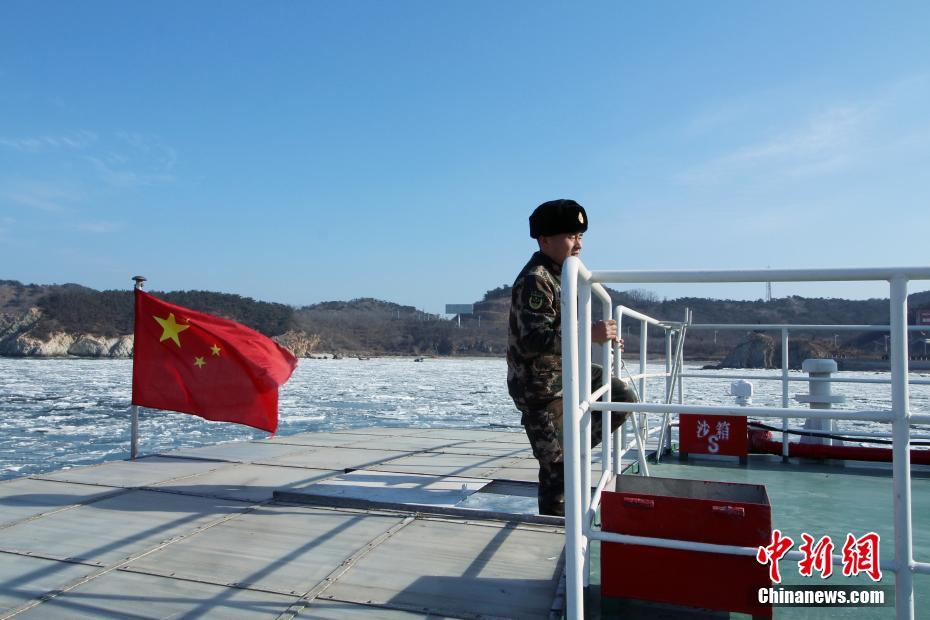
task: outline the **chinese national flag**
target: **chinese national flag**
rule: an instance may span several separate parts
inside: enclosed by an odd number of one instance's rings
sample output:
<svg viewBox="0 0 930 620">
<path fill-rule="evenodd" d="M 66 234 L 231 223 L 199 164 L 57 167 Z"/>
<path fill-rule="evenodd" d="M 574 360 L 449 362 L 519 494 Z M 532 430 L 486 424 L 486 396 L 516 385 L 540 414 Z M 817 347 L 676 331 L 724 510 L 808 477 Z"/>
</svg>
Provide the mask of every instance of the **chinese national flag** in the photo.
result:
<svg viewBox="0 0 930 620">
<path fill-rule="evenodd" d="M 164 302 L 136 288 L 132 404 L 193 414 L 209 420 L 234 422 L 275 433 L 278 422 L 278 387 L 287 381 L 298 363 L 295 356 L 272 340 L 238 323 Z"/>
</svg>

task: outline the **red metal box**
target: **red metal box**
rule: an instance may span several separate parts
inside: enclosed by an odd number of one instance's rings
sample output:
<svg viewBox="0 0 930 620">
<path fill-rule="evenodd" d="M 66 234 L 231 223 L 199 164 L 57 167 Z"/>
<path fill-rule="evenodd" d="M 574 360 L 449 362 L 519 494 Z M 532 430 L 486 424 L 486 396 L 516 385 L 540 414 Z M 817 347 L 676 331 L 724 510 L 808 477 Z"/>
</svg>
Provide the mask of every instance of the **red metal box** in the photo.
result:
<svg viewBox="0 0 930 620">
<path fill-rule="evenodd" d="M 612 490 L 604 490 L 601 502 L 601 527 L 603 531 L 639 536 L 749 547 L 765 546 L 771 542 L 771 508 L 764 485 L 741 484 L 623 475 L 615 478 Z M 637 599 L 692 607 L 748 613 L 760 617 L 771 617 L 772 606 L 758 603 L 758 588 L 771 587 L 768 568 L 751 557 L 604 542 L 601 548 L 601 596 Z"/>
</svg>

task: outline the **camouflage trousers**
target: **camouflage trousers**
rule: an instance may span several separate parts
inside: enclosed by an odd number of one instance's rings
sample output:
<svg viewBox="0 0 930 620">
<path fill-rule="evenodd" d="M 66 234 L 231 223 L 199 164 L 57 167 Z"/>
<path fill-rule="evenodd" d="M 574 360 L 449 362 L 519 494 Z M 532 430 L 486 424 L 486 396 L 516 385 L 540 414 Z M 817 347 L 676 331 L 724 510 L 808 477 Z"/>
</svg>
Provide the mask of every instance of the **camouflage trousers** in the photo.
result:
<svg viewBox="0 0 930 620">
<path fill-rule="evenodd" d="M 538 505 L 540 514 L 564 516 L 563 412 L 563 400 L 559 398 L 537 407 L 520 408 L 522 415 L 521 422 L 529 439 L 535 457 L 539 463 Z M 627 384 L 616 378 L 611 379 L 611 401 L 616 402 L 638 402 L 635 393 Z M 602 435 L 602 425 L 601 412 L 592 412 L 591 421 L 591 448 L 599 445 Z M 614 413 L 611 422 L 611 431 L 616 432 L 626 419 L 626 415 Z M 592 370 L 592 390 L 601 386 L 601 369 L 595 366 Z"/>
</svg>

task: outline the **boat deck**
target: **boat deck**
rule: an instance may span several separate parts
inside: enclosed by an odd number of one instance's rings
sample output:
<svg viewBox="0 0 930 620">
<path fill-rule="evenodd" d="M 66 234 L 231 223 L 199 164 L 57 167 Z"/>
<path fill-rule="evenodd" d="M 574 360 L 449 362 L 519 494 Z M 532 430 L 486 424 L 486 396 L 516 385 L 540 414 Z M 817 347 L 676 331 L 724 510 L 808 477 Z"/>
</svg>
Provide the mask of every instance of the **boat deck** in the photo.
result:
<svg viewBox="0 0 930 620">
<path fill-rule="evenodd" d="M 60 471 L 0 482 L 0 618 L 290 618 L 519 618 L 561 617 L 563 602 L 560 592 L 564 537 L 561 519 L 535 515 L 536 465 L 523 432 L 454 429 L 368 428 L 218 445 Z M 667 460 L 650 466 L 653 476 L 765 483 L 772 500 L 774 525 L 798 540 L 801 531 L 842 539 L 846 532 L 878 531 L 882 537 L 882 557 L 892 556 L 890 468 L 880 465 L 782 464 L 777 457 L 760 456 L 743 466 L 725 462 Z M 924 561 L 930 553 L 930 534 L 918 516 L 930 512 L 929 468 L 914 468 L 915 555 Z M 777 618 L 883 618 L 891 609 L 778 609 Z M 918 615 L 930 607 L 930 577 L 916 575 Z M 591 615 L 641 616 L 594 604 Z M 598 544 L 594 545 L 592 585 L 599 583 Z M 786 566 L 787 583 L 811 583 Z M 894 584 L 890 573 L 881 582 Z"/>
<path fill-rule="evenodd" d="M 561 615 L 560 581 L 564 538 L 561 519 L 534 515 L 537 466 L 523 432 L 447 429 L 369 428 L 219 445 L 60 471 L 0 483 L 0 618 L 202 617 L 241 618 L 300 616 L 318 618 L 472 618 L 481 617 L 536 618 Z"/>
</svg>

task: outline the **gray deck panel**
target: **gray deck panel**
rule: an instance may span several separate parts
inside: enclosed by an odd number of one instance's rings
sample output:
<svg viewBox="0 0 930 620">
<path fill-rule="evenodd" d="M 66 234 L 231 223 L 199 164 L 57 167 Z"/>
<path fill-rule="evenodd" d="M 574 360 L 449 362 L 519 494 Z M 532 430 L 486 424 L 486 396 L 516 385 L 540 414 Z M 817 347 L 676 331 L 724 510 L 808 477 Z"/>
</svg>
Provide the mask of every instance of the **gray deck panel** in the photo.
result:
<svg viewBox="0 0 930 620">
<path fill-rule="evenodd" d="M 333 431 L 334 433 L 353 434 L 376 435 L 399 436 L 420 436 L 424 430 L 429 430 L 428 428 L 404 427 L 365 427 L 361 428 L 346 429 Z"/>
<path fill-rule="evenodd" d="M 299 491 L 314 495 L 341 498 L 363 499 L 375 502 L 385 502 L 453 506 L 490 483 L 490 480 L 461 477 L 439 477 L 414 474 L 401 474 L 368 470 L 359 470 L 337 476 L 324 481 L 297 487 Z"/>
<path fill-rule="evenodd" d="M 299 618 L 311 618 L 315 620 L 353 620 L 361 618 L 377 618 L 385 620 L 415 620 L 419 619 L 434 620 L 442 620 L 449 617 L 447 616 L 411 612 L 394 609 L 333 600 L 317 599 L 299 614 Z"/>
<path fill-rule="evenodd" d="M 538 470 L 538 462 L 535 458 L 529 457 L 531 458 L 520 458 L 512 460 L 505 466 L 509 469 L 525 469 Z"/>
<path fill-rule="evenodd" d="M 281 436 L 271 439 L 258 440 L 259 443 L 270 443 L 278 445 L 290 445 L 346 447 L 359 442 L 372 440 L 372 436 L 367 434 L 357 434 L 326 432 L 321 432 L 317 433 L 303 433 L 295 435 L 285 436 Z"/>
<path fill-rule="evenodd" d="M 534 458 L 520 458 L 508 464 L 489 473 L 488 476 L 495 479 L 510 480 L 519 480 L 533 482 L 537 482 L 539 469 L 538 461 Z M 601 475 L 601 470 L 599 462 L 592 463 L 592 485 L 596 485 Z M 623 466 L 629 465 L 629 461 L 624 461 Z"/>
<path fill-rule="evenodd" d="M 64 586 L 69 583 L 87 576 L 99 570 L 97 567 L 4 553 L 0 553 L 0 615 L 27 603 L 32 600 Z"/>
<path fill-rule="evenodd" d="M 432 437 L 444 439 L 468 441 L 476 441 L 480 440 L 501 443 L 515 443 L 525 445 L 528 440 L 524 432 L 495 431 L 484 429 L 420 429 L 414 436 Z"/>
<path fill-rule="evenodd" d="M 270 464 L 295 466 L 320 469 L 341 470 L 348 468 L 354 468 L 361 469 L 384 463 L 403 456 L 408 453 L 398 450 L 394 451 L 356 448 L 310 447 L 304 447 L 293 453 L 273 459 Z"/>
<path fill-rule="evenodd" d="M 47 513 L 68 506 L 84 503 L 119 492 L 111 487 L 73 484 L 62 482 L 25 478 L 19 478 L 0 484 L 0 526 L 41 514 Z"/>
<path fill-rule="evenodd" d="M 196 448 L 184 448 L 166 453 L 166 456 L 223 460 L 233 462 L 268 462 L 272 460 L 305 449 L 300 446 L 279 444 L 273 441 L 263 442 L 232 442 Z"/>
<path fill-rule="evenodd" d="M 433 452 L 480 456 L 493 456 L 519 458 L 524 458 L 532 455 L 531 449 L 528 443 L 523 446 L 498 442 L 460 442 L 450 446 L 434 448 L 428 451 Z"/>
<path fill-rule="evenodd" d="M 493 473 L 498 468 L 494 467 L 476 467 L 444 466 L 440 464 L 427 465 L 416 463 L 418 464 L 403 464 L 395 466 L 390 464 L 373 466 L 368 469 L 376 471 L 381 471 L 405 474 L 420 474 L 445 477 L 456 476 L 474 478 L 489 479 L 493 478 Z"/>
<path fill-rule="evenodd" d="M 417 520 L 362 558 L 354 568 L 339 578 L 324 594 L 345 601 L 405 605 L 451 615 L 470 614 L 536 619 L 547 616 L 556 591 L 558 561 L 565 541 L 561 532 L 427 520 Z"/>
<path fill-rule="evenodd" d="M 122 571 L 112 571 L 41 604 L 16 617 L 21 618 L 59 620 L 107 618 L 114 619 L 137 618 L 153 619 L 174 618 L 219 618 L 231 620 L 259 618 L 275 618 L 296 601 L 296 597 L 244 589 L 233 589 L 220 586 Z"/>
<path fill-rule="evenodd" d="M 44 516 L 0 530 L 0 549 L 29 552 L 56 558 L 71 558 L 83 561 L 110 564 L 151 548 L 165 540 L 191 531 L 223 516 L 241 512 L 248 507 L 246 503 L 149 491 L 127 491 L 117 496 L 62 512 Z"/>
<path fill-rule="evenodd" d="M 303 594 L 341 565 L 353 553 L 402 520 L 400 517 L 315 509 L 293 506 L 266 506 L 177 542 L 128 564 L 126 570 L 162 575 L 173 575 L 222 585 L 237 584 L 256 587 L 284 594 Z"/>
<path fill-rule="evenodd" d="M 482 456 L 478 457 L 454 454 L 430 452 L 406 456 L 393 460 L 389 463 L 371 466 L 366 469 L 404 473 L 417 473 L 444 476 L 458 476 L 478 478 L 488 478 L 490 473 L 511 463 L 514 459 L 507 457 Z"/>
<path fill-rule="evenodd" d="M 294 438 L 288 437 L 267 441 L 271 442 L 314 447 L 329 447 L 398 450 L 406 452 L 415 452 L 441 448 L 461 444 L 463 440 L 453 439 L 441 439 L 426 437 L 398 436 L 388 435 L 355 435 L 332 433 L 321 433 L 322 437 L 304 436 Z"/>
<path fill-rule="evenodd" d="M 539 462 L 531 454 L 529 458 L 521 458 L 515 459 L 506 465 L 506 469 L 528 469 L 534 471 L 539 471 Z M 591 463 L 591 472 L 597 472 L 600 476 L 601 466 L 599 461 L 595 461 Z"/>
<path fill-rule="evenodd" d="M 515 480 L 531 482 L 538 482 L 538 467 L 534 469 L 519 467 L 505 467 L 493 470 L 489 473 L 489 477 L 500 480 Z"/>
<path fill-rule="evenodd" d="M 415 452 L 442 449 L 449 446 L 453 446 L 461 443 L 461 440 L 424 437 L 405 437 L 389 436 L 387 437 L 368 438 L 362 441 L 356 441 L 349 447 L 360 447 L 364 446 L 373 447 L 390 450 L 400 450 L 406 452 Z"/>
<path fill-rule="evenodd" d="M 133 461 L 114 461 L 66 470 L 51 474 L 34 476 L 42 479 L 91 484 L 96 484 L 127 488 L 150 485 L 180 477 L 194 475 L 221 467 L 222 463 L 155 456 L 150 456 Z"/>
<path fill-rule="evenodd" d="M 308 469 L 267 465 L 236 464 L 230 465 L 191 477 L 157 484 L 156 488 L 182 493 L 207 497 L 226 498 L 252 502 L 263 502 L 270 501 L 275 490 L 286 490 L 305 486 L 335 475 L 333 470 Z"/>
</svg>

